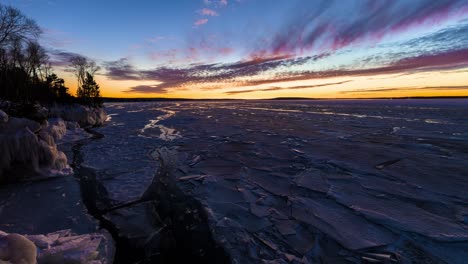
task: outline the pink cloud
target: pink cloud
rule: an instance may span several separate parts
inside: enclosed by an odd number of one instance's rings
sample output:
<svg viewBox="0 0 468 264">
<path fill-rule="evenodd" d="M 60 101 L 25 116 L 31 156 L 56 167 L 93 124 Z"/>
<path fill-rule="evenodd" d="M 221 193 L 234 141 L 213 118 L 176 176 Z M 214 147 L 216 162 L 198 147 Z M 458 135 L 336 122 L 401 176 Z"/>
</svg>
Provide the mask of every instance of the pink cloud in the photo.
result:
<svg viewBox="0 0 468 264">
<path fill-rule="evenodd" d="M 204 8 L 198 12 L 201 14 L 207 16 L 219 16 L 219 14 L 215 11 L 211 9 L 205 8 Z"/>
<path fill-rule="evenodd" d="M 224 55 L 228 55 L 234 52 L 234 49 L 227 47 L 223 48 L 221 48 L 217 51 L 221 54 Z"/>
<path fill-rule="evenodd" d="M 227 5 L 228 3 L 228 1 L 226 0 L 221 0 L 218 2 L 222 5 Z"/>
<path fill-rule="evenodd" d="M 194 26 L 198 26 L 203 25 L 207 23 L 208 23 L 208 19 L 206 18 L 202 19 L 200 19 L 195 22 L 194 25 Z"/>
<path fill-rule="evenodd" d="M 162 40 L 164 40 L 167 38 L 163 36 L 157 36 L 153 38 L 148 38 L 147 41 L 151 43 L 156 43 Z"/>
</svg>

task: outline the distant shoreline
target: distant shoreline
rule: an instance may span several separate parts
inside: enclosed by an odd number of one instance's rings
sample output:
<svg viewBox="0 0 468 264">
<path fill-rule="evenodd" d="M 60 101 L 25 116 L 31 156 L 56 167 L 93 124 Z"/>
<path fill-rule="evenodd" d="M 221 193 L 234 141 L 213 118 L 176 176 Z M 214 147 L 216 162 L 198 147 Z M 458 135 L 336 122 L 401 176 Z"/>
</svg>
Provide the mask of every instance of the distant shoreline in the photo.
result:
<svg viewBox="0 0 468 264">
<path fill-rule="evenodd" d="M 416 99 L 426 100 L 429 99 L 468 99 L 468 96 L 441 96 L 427 97 L 421 96 L 419 97 L 387 97 L 365 98 L 318 98 L 296 97 L 281 97 L 277 98 L 257 99 L 200 99 L 178 98 L 126 98 L 104 97 L 102 98 L 104 102 L 147 102 L 162 101 L 160 102 L 169 101 L 272 101 L 295 100 L 312 100 L 316 101 L 339 100 L 393 100 Z"/>
</svg>

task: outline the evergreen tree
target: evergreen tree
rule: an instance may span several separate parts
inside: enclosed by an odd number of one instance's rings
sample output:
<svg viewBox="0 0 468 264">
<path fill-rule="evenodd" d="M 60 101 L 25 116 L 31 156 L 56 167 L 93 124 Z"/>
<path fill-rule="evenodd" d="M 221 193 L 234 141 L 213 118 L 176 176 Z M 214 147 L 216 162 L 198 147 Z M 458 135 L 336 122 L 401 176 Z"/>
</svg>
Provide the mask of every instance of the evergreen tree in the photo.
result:
<svg viewBox="0 0 468 264">
<path fill-rule="evenodd" d="M 100 89 L 99 85 L 95 82 L 93 75 L 88 72 L 86 72 L 86 77 L 84 80 L 83 84 L 79 90 L 78 97 L 82 99 L 84 103 L 93 106 L 101 106 L 102 104 L 102 100 L 100 94 Z"/>
</svg>

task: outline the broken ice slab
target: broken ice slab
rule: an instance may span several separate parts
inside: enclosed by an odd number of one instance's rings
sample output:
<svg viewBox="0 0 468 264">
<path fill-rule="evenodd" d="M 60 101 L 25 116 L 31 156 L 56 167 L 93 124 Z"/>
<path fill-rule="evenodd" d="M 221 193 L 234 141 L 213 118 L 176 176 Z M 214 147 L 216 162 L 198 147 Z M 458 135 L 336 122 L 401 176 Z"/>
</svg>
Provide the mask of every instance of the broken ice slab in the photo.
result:
<svg viewBox="0 0 468 264">
<path fill-rule="evenodd" d="M 385 169 L 385 168 L 394 164 L 401 161 L 402 159 L 398 158 L 400 159 L 395 159 L 384 162 L 376 165 L 375 167 L 380 170 Z"/>
<path fill-rule="evenodd" d="M 396 240 L 396 236 L 386 229 L 369 221 L 362 217 L 358 216 L 351 210 L 338 204 L 332 200 L 326 199 L 319 199 L 297 198 L 292 201 L 292 215 L 295 219 L 313 226 L 332 237 L 345 247 L 352 250 L 357 250 L 365 248 L 380 246 L 390 244 Z M 355 230 L 361 230 L 358 232 Z"/>
<path fill-rule="evenodd" d="M 406 231 L 423 235 L 441 241 L 464 241 L 468 240 L 468 230 L 454 220 L 427 211 L 408 201 L 396 199 L 398 197 L 379 197 L 366 193 L 365 189 L 361 188 L 356 185 L 334 183 L 334 187 L 329 194 L 341 204 L 361 214 L 372 221 L 396 231 Z"/>
</svg>

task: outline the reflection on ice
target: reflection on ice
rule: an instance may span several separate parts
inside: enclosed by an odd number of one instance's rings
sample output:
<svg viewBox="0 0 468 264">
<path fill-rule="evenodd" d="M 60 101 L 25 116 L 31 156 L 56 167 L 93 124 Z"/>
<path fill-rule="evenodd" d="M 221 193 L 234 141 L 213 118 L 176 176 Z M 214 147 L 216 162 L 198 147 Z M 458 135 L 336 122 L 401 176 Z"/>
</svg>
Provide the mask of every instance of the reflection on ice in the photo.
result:
<svg viewBox="0 0 468 264">
<path fill-rule="evenodd" d="M 153 120 L 149 120 L 149 123 L 144 126 L 145 127 L 141 129 L 141 133 L 144 134 L 146 130 L 156 128 L 160 130 L 160 133 L 159 138 L 162 140 L 167 141 L 171 141 L 173 140 L 181 137 L 180 133 L 175 130 L 176 129 L 166 127 L 166 126 L 159 124 L 158 123 L 171 117 L 176 113 L 175 111 L 162 109 L 157 109 L 160 111 L 167 113 L 163 115 L 156 118 L 158 119 Z M 147 135 L 142 135 L 145 136 Z"/>
<path fill-rule="evenodd" d="M 106 122 L 108 122 L 112 120 L 112 116 L 116 116 L 119 114 L 108 114 L 106 120 Z"/>
</svg>

